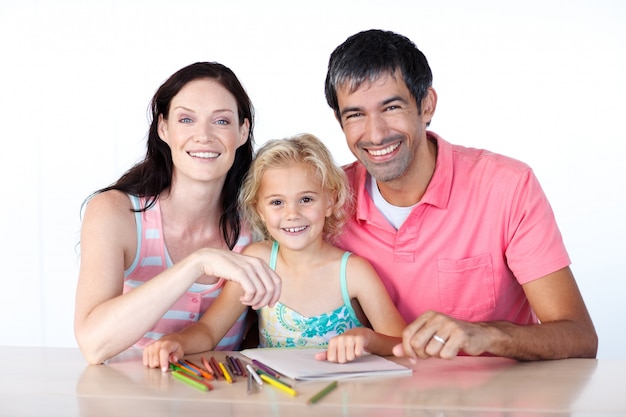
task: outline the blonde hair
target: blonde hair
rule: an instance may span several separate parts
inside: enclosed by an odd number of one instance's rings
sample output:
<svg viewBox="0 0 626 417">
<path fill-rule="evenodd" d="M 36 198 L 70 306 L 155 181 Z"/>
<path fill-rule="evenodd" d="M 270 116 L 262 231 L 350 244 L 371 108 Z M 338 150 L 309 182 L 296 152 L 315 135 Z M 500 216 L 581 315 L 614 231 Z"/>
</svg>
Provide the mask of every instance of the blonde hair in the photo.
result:
<svg viewBox="0 0 626 417">
<path fill-rule="evenodd" d="M 268 141 L 259 149 L 244 181 L 239 195 L 239 199 L 242 215 L 257 236 L 267 240 L 272 239 L 257 211 L 258 193 L 262 177 L 267 169 L 280 168 L 299 163 L 303 163 L 315 169 L 316 174 L 324 190 L 334 197 L 334 202 L 331 215 L 326 219 L 323 231 L 323 237 L 327 242 L 331 243 L 338 237 L 345 222 L 351 205 L 351 197 L 345 173 L 334 161 L 327 147 L 315 135 L 303 133 L 289 138 L 272 140 Z"/>
</svg>

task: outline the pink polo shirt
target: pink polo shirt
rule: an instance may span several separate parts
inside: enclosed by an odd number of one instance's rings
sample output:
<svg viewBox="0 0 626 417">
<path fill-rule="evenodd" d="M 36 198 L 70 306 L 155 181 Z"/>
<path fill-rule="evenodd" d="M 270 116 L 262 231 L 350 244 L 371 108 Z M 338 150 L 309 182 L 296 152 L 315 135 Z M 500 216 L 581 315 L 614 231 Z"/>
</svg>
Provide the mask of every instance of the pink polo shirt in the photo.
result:
<svg viewBox="0 0 626 417">
<path fill-rule="evenodd" d="M 356 213 L 348 222 L 337 245 L 368 259 L 377 271 L 401 314 L 409 322 L 425 311 L 432 309 L 467 321 L 484 321 L 505 320 L 520 324 L 536 323 L 537 319 L 526 298 L 521 285 L 568 266 L 570 262 L 551 208 L 532 170 L 519 161 L 483 150 L 462 147 L 450 144 L 432 132 L 428 132 L 429 139 L 437 143 L 438 151 L 435 172 L 422 199 L 413 209 L 399 230 L 395 230 L 375 206 L 366 188 L 367 172 L 358 161 L 344 167 L 356 196 Z"/>
</svg>

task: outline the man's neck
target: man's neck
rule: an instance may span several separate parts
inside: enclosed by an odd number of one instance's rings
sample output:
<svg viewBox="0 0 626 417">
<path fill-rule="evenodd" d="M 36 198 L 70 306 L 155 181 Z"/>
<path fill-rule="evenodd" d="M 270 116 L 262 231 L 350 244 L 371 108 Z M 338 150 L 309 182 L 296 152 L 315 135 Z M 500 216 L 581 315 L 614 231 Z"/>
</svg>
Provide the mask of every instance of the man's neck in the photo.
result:
<svg viewBox="0 0 626 417">
<path fill-rule="evenodd" d="M 425 151 L 416 157 L 411 168 L 401 177 L 395 180 L 384 182 L 375 181 L 379 190 L 384 199 L 389 203 L 398 207 L 406 207 L 415 205 L 420 201 L 425 193 L 427 188 L 434 173 L 437 155 L 437 143 L 429 139 L 426 142 L 427 146 Z"/>
</svg>

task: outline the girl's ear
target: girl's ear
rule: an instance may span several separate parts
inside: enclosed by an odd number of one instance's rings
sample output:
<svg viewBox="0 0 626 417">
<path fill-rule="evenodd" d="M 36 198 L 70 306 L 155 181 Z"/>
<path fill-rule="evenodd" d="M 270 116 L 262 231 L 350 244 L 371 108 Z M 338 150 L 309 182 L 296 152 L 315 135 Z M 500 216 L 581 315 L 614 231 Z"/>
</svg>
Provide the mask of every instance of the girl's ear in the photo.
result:
<svg viewBox="0 0 626 417">
<path fill-rule="evenodd" d="M 257 214 L 263 223 L 265 224 L 265 219 L 264 212 L 261 208 L 258 202 L 259 201 L 255 202 L 254 206 Z"/>
<path fill-rule="evenodd" d="M 327 205 L 325 213 L 325 217 L 330 217 L 333 213 L 337 200 L 337 192 L 335 190 L 327 192 Z"/>
</svg>

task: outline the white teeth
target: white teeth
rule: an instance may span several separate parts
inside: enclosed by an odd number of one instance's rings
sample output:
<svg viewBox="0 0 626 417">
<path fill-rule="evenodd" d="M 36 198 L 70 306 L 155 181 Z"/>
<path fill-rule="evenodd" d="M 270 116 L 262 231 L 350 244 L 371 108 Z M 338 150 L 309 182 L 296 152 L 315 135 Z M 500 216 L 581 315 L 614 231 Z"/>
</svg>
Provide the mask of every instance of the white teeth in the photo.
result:
<svg viewBox="0 0 626 417">
<path fill-rule="evenodd" d="M 303 226 L 299 227 L 289 228 L 285 228 L 283 229 L 290 233 L 295 233 L 303 230 L 306 229 L 306 226 Z"/>
<path fill-rule="evenodd" d="M 218 157 L 219 155 L 218 153 L 210 152 L 189 152 L 189 155 L 193 157 L 203 158 L 205 159 Z"/>
<path fill-rule="evenodd" d="M 386 148 L 379 150 L 370 150 L 368 151 L 371 155 L 376 156 L 383 156 L 392 152 L 400 146 L 400 143 L 398 142 Z"/>
</svg>

